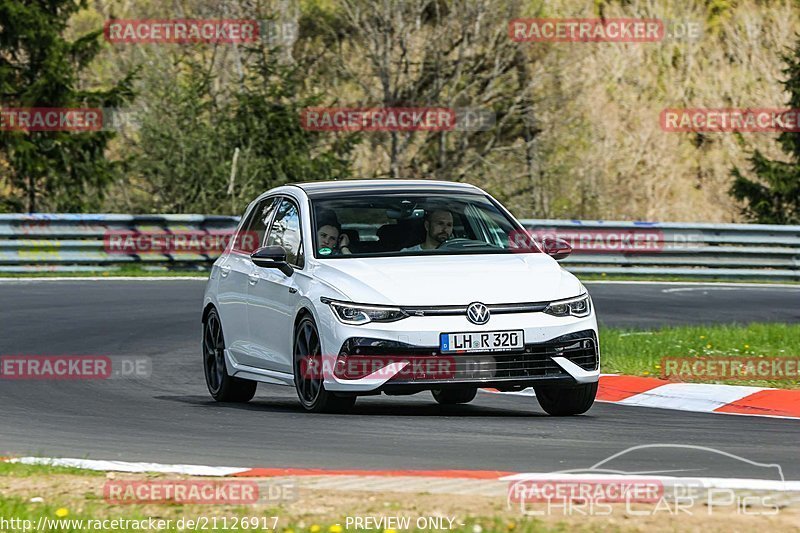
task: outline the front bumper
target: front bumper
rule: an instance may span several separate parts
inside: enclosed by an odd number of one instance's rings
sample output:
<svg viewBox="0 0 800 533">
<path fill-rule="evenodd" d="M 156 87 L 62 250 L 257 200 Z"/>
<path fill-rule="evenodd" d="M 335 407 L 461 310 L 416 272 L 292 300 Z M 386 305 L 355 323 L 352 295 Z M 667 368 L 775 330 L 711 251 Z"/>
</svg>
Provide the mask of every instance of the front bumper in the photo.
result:
<svg viewBox="0 0 800 533">
<path fill-rule="evenodd" d="M 493 316 L 489 324 L 477 327 L 462 316 L 440 317 L 414 317 L 387 324 L 368 324 L 364 326 L 347 326 L 334 319 L 329 325 L 336 334 L 323 343 L 323 365 L 331 371 L 325 373 L 324 382 L 326 390 L 341 392 L 382 392 L 399 394 L 452 386 L 471 386 L 513 390 L 540 385 L 570 385 L 596 382 L 599 378 L 599 344 L 594 313 L 584 318 L 554 317 L 539 312 Z M 439 333 L 501 331 L 522 328 L 525 336 L 524 350 L 511 352 L 442 354 L 439 349 Z M 375 359 L 381 362 L 376 370 Z"/>
</svg>

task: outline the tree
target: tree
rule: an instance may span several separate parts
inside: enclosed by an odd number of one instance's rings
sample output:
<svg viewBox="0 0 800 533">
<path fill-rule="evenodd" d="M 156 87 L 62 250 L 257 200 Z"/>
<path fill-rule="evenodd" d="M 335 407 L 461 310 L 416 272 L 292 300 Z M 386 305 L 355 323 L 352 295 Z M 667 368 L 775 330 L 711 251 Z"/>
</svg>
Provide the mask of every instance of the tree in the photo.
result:
<svg viewBox="0 0 800 533">
<path fill-rule="evenodd" d="M 508 34 L 508 22 L 520 15 L 520 3 L 507 0 L 457 0 L 450 2 L 435 0 L 342 0 L 329 9 L 319 7 L 306 13 L 301 24 L 314 39 L 307 38 L 309 49 L 321 49 L 319 67 L 328 80 L 329 102 L 342 107 L 442 107 L 485 111 L 495 119 L 486 127 L 453 131 L 371 132 L 364 137 L 370 156 L 359 172 L 365 177 L 432 178 L 481 184 L 518 212 L 546 215 L 548 211 L 547 191 L 542 181 L 537 150 L 538 129 L 534 115 L 532 64 L 536 58 L 528 54 L 531 47 L 511 41 Z"/>
<path fill-rule="evenodd" d="M 81 88 L 80 75 L 100 50 L 102 28 L 71 41 L 64 36 L 70 16 L 86 6 L 86 0 L 0 0 L 0 106 L 7 108 L 115 108 L 133 98 L 132 73 L 110 88 L 94 90 Z M 61 131 L 0 131 L 0 161 L 5 161 L 0 170 L 5 187 L 0 188 L 0 211 L 82 211 L 99 208 L 104 188 L 114 179 L 117 165 L 105 157 L 106 146 L 115 133 L 111 131 L 75 132 Z"/>
<path fill-rule="evenodd" d="M 225 214 L 240 214 L 244 206 L 257 195 L 273 187 L 293 182 L 349 178 L 349 154 L 355 138 L 349 137 L 329 146 L 321 144 L 320 136 L 301 127 L 300 118 L 302 108 L 316 104 L 314 99 L 299 96 L 301 84 L 306 81 L 304 65 L 282 60 L 285 56 L 278 48 L 259 44 L 242 48 L 236 59 L 242 64 L 241 78 L 229 77 L 231 68 L 215 56 L 215 49 L 187 53 L 164 71 L 150 71 L 146 80 L 150 92 L 140 103 L 146 107 L 139 113 L 140 123 L 134 156 L 129 164 L 129 181 L 144 194 L 134 195 L 132 208 L 161 212 Z"/>
<path fill-rule="evenodd" d="M 758 223 L 784 224 L 800 224 L 800 132 L 784 132 L 777 138 L 782 150 L 789 156 L 789 162 L 770 160 L 757 149 L 750 158 L 751 168 L 758 179 L 750 180 L 736 167 L 733 171 L 734 181 L 730 190 L 733 197 L 747 203 L 743 210 L 745 216 Z M 795 111 L 800 109 L 800 43 L 799 41 L 793 55 L 784 56 L 787 66 L 783 71 L 788 77 L 783 83 L 790 95 L 788 107 Z"/>
</svg>

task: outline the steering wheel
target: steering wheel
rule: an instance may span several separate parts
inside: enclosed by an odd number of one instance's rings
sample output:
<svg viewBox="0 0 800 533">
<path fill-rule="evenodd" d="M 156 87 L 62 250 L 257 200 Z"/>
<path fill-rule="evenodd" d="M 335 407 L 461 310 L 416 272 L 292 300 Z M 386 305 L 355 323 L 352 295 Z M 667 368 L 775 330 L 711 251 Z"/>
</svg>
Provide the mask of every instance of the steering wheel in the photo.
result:
<svg viewBox="0 0 800 533">
<path fill-rule="evenodd" d="M 467 244 L 475 241 L 465 238 L 455 238 L 442 242 L 436 249 L 442 249 L 455 248 L 462 247 Z"/>
</svg>

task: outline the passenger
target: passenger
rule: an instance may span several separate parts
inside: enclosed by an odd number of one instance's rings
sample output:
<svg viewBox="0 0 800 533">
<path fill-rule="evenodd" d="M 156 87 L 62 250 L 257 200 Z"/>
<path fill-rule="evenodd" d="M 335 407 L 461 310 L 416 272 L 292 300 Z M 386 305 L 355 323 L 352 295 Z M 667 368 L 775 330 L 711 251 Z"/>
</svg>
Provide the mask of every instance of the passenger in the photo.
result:
<svg viewBox="0 0 800 533">
<path fill-rule="evenodd" d="M 349 236 L 341 232 L 341 228 L 338 222 L 330 221 L 323 221 L 317 232 L 317 236 L 318 250 L 321 255 L 348 255 L 352 253 L 349 247 Z"/>
<path fill-rule="evenodd" d="M 452 212 L 445 210 L 438 209 L 425 213 L 424 224 L 426 232 L 426 237 L 425 241 L 417 245 L 400 250 L 402 251 L 426 251 L 435 249 L 451 238 L 453 231 L 454 224 Z"/>
</svg>

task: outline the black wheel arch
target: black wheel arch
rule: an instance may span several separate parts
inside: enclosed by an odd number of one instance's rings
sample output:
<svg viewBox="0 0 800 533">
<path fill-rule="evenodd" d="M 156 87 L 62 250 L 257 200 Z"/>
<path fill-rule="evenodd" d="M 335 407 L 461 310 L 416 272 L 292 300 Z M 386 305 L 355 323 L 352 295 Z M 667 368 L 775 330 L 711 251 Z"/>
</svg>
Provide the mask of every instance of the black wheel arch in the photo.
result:
<svg viewBox="0 0 800 533">
<path fill-rule="evenodd" d="M 203 310 L 201 319 L 201 323 L 205 323 L 209 314 L 212 310 L 216 310 L 216 306 L 212 303 L 208 303 Z M 218 310 L 216 314 L 219 314 Z"/>
<path fill-rule="evenodd" d="M 313 314 L 309 308 L 303 305 L 298 311 L 294 321 L 294 326 L 293 330 L 295 331 L 301 320 L 306 317 L 308 317 L 314 322 L 315 326 L 317 322 Z"/>
</svg>

